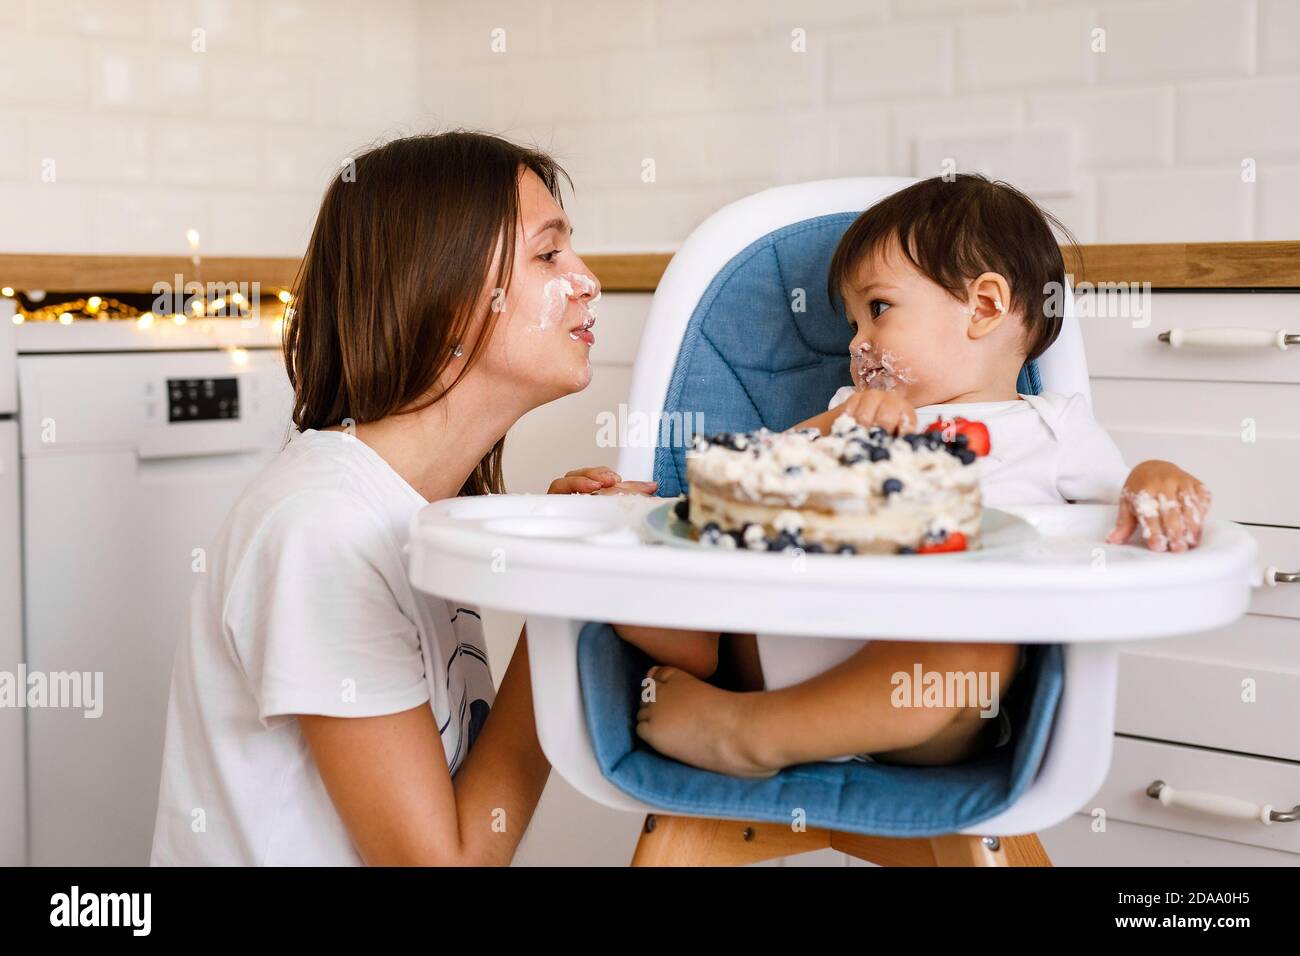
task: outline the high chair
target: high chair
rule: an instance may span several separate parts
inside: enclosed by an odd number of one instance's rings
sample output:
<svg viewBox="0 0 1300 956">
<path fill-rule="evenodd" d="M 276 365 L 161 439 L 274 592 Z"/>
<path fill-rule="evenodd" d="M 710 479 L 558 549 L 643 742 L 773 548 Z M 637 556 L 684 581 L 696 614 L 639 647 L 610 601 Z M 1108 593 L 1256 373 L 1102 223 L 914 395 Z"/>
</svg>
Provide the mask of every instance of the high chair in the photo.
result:
<svg viewBox="0 0 1300 956">
<path fill-rule="evenodd" d="M 1044 541 L 1009 556 L 809 556 L 805 576 L 793 583 L 782 557 L 647 545 L 639 529 L 642 516 L 662 501 L 632 497 L 505 495 L 437 502 L 420 512 L 412 526 L 411 577 L 416 586 L 452 598 L 525 612 L 539 740 L 555 771 L 593 801 L 647 815 L 634 865 L 704 865 L 749 863 L 829 847 L 875 863 L 905 865 L 1051 865 L 1035 833 L 1076 813 L 1103 783 L 1110 762 L 1120 641 L 1221 627 L 1246 611 L 1254 570 L 1254 540 L 1235 524 L 1211 521 L 1196 551 L 1166 556 L 1098 544 L 1114 519 L 1113 507 L 1082 505 L 1012 509 L 1041 532 Z M 650 662 L 601 620 L 757 633 L 770 648 L 788 647 L 812 674 L 844 657 L 842 638 L 1001 640 L 1032 645 L 1031 662 L 1006 695 L 1016 728 L 1013 744 L 993 756 L 942 769 L 826 762 L 787 769 L 767 781 L 737 780 L 671 762 L 639 743 L 632 730 L 641 680 Z M 669 264 L 654 297 L 634 371 L 627 416 L 645 416 L 671 430 L 702 412 L 704 432 L 784 428 L 823 410 L 834 389 L 849 383 L 846 320 L 832 309 L 825 287 L 830 255 L 857 213 L 912 180 L 860 177 L 775 188 L 728 205 L 698 226 Z M 1019 375 L 1018 390 L 1090 394 L 1082 338 L 1067 286 L 1064 325 L 1056 343 Z M 624 445 L 617 468 L 625 479 L 656 479 L 660 498 L 685 493 L 683 439 Z M 1106 553 L 1105 573 L 1085 573 L 1090 553 Z"/>
</svg>

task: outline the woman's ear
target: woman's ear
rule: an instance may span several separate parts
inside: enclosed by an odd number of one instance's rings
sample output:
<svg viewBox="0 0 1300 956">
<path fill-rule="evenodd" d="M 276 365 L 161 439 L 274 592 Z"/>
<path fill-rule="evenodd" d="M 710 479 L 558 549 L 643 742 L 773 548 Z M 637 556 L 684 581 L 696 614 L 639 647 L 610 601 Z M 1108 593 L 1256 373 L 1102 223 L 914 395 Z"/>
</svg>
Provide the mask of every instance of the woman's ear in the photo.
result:
<svg viewBox="0 0 1300 956">
<path fill-rule="evenodd" d="M 1010 312 L 1010 285 L 1001 274 L 994 272 L 985 272 L 972 281 L 968 288 L 968 335 L 973 339 L 982 338 L 1000 326 Z"/>
</svg>

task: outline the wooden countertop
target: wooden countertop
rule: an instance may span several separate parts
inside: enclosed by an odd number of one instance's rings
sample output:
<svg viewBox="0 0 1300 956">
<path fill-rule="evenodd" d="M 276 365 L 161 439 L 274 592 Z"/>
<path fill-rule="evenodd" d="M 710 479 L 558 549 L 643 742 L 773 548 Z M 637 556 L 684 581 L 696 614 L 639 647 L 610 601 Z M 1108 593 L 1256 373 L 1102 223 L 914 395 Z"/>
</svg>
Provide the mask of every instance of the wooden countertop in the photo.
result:
<svg viewBox="0 0 1300 956">
<path fill-rule="evenodd" d="M 1300 241 L 1163 244 L 1097 244 L 1080 246 L 1081 262 L 1066 248 L 1067 266 L 1077 282 L 1149 282 L 1154 289 L 1300 289 Z M 151 292 L 156 281 L 174 283 L 177 273 L 187 280 L 195 277 L 189 257 L 14 254 L 0 254 L 0 285 L 22 290 L 105 292 Z M 583 257 L 608 292 L 653 292 L 672 253 L 596 253 Z M 291 287 L 299 263 L 295 258 L 212 257 L 203 259 L 201 273 L 204 282 L 259 282 L 264 294 Z"/>
</svg>

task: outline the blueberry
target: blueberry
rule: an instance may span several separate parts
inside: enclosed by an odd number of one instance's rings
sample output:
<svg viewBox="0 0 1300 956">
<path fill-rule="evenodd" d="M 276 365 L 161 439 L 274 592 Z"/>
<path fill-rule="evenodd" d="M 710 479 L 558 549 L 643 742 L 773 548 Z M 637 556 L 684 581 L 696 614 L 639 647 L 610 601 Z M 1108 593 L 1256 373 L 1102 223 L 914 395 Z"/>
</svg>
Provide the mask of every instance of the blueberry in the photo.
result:
<svg viewBox="0 0 1300 956">
<path fill-rule="evenodd" d="M 788 476 L 794 477 L 802 474 L 803 470 L 801 466 L 796 465 L 786 466 L 785 473 Z"/>
<path fill-rule="evenodd" d="M 957 454 L 963 465 L 970 465 L 977 459 L 975 453 L 967 449 L 961 449 Z"/>
<path fill-rule="evenodd" d="M 868 429 L 868 436 L 873 440 L 883 440 L 887 435 L 886 431 L 882 426 L 874 425 Z"/>
<path fill-rule="evenodd" d="M 897 553 L 902 554 L 916 554 L 916 549 L 912 547 L 907 546 L 903 546 L 899 548 Z"/>
<path fill-rule="evenodd" d="M 813 554 L 823 553 L 825 549 L 821 544 L 814 542 L 810 542 L 805 545 L 804 549 L 806 553 Z"/>
<path fill-rule="evenodd" d="M 781 535 L 777 535 L 766 539 L 766 547 L 768 551 L 781 551 L 785 546 Z"/>
<path fill-rule="evenodd" d="M 836 549 L 836 553 L 841 554 L 857 554 L 856 549 L 853 545 L 845 543 L 847 544 L 842 544 Z"/>
<path fill-rule="evenodd" d="M 870 460 L 874 462 L 884 460 L 889 460 L 891 457 L 889 450 L 883 447 L 877 447 L 870 448 L 869 454 Z"/>
<path fill-rule="evenodd" d="M 737 548 L 741 548 L 745 547 L 745 542 L 743 533 L 739 531 L 733 531 L 726 534 L 734 541 Z"/>
<path fill-rule="evenodd" d="M 901 491 L 903 487 L 901 480 L 894 478 L 889 478 L 884 481 L 881 489 L 883 494 L 888 495 L 896 493 Z"/>
<path fill-rule="evenodd" d="M 683 522 L 688 521 L 689 515 L 689 498 L 683 497 L 673 506 L 673 512 L 676 517 Z"/>
<path fill-rule="evenodd" d="M 969 442 L 969 437 L 965 434 L 957 434 L 950 444 L 952 444 L 960 448 L 965 448 Z"/>
<path fill-rule="evenodd" d="M 842 465 L 852 466 L 866 460 L 868 456 L 854 452 L 846 452 L 840 456 L 839 461 Z"/>
</svg>

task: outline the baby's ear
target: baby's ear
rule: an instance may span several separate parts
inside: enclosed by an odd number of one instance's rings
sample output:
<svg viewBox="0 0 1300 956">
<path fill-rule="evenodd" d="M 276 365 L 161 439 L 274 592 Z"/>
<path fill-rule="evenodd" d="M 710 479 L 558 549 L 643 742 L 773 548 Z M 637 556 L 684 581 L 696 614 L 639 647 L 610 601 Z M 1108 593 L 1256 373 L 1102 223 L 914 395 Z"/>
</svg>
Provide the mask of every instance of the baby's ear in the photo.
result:
<svg viewBox="0 0 1300 956">
<path fill-rule="evenodd" d="M 1011 293 L 1009 283 L 1001 274 L 994 272 L 984 272 L 969 284 L 968 299 L 968 311 L 969 333 L 972 338 L 982 338 L 1003 324 L 1009 317 L 1014 321 L 1010 311 Z"/>
</svg>

